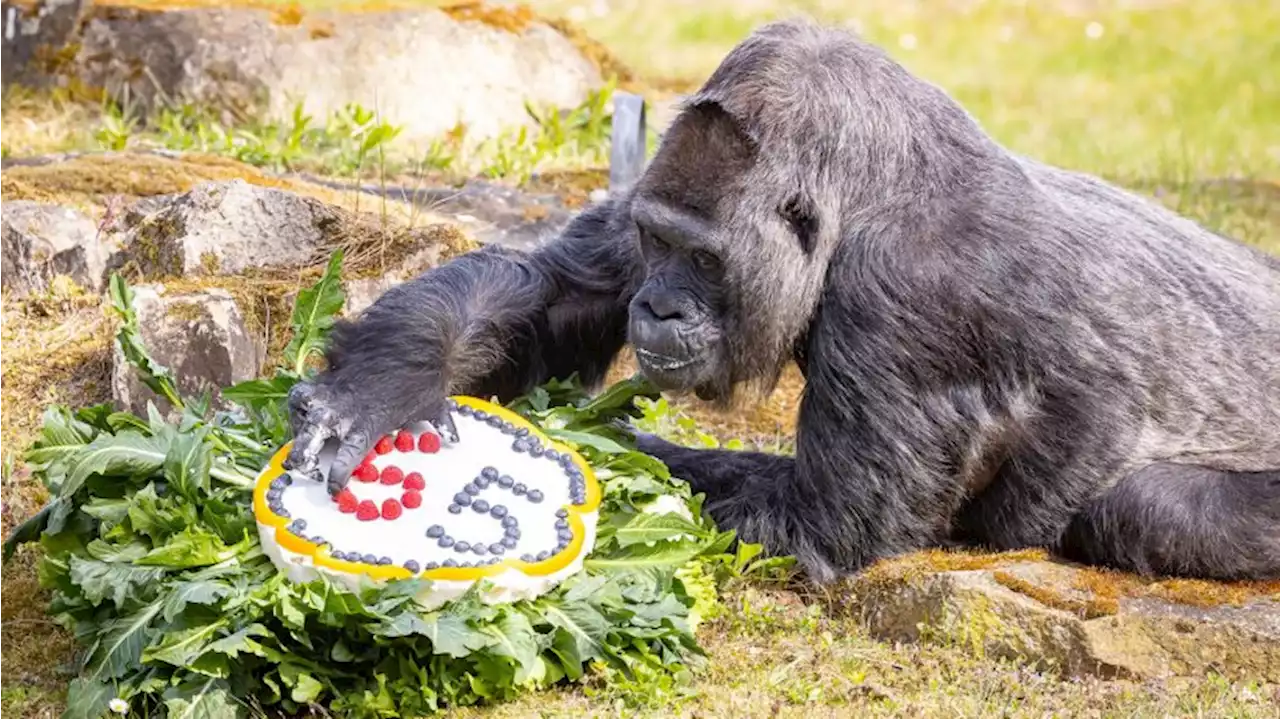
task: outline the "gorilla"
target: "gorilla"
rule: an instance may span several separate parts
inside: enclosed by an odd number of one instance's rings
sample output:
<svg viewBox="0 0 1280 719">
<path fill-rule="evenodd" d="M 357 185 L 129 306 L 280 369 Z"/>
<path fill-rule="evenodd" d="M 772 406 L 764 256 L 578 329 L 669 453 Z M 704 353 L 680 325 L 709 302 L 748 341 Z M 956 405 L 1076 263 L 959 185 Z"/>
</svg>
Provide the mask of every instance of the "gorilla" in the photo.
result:
<svg viewBox="0 0 1280 719">
<path fill-rule="evenodd" d="M 458 257 L 387 293 L 332 335 L 325 371 L 296 387 L 288 401 L 296 438 L 286 466 L 340 490 L 375 438 L 413 420 L 447 421 L 446 395 L 462 393 L 508 399 L 574 372 L 596 387 L 625 343 L 633 346 L 642 372 L 663 391 L 688 392 L 726 406 L 742 387 L 769 390 L 792 359 L 806 377 L 794 458 L 747 451 L 688 449 L 641 433 L 636 442 L 703 494 L 710 517 L 773 554 L 794 555 L 814 582 L 831 582 L 882 558 L 929 546 L 964 544 L 995 549 L 1044 547 L 1069 560 L 1146 574 L 1227 579 L 1280 578 L 1280 261 L 1090 176 L 1052 167 L 1003 149 L 952 98 L 851 34 L 800 20 L 765 24 L 732 50 L 702 88 L 688 99 L 643 176 L 627 191 L 581 212 L 559 238 L 528 254 L 492 246 Z M 316 454 L 327 443 L 337 444 L 337 459 L 322 478 Z"/>
</svg>

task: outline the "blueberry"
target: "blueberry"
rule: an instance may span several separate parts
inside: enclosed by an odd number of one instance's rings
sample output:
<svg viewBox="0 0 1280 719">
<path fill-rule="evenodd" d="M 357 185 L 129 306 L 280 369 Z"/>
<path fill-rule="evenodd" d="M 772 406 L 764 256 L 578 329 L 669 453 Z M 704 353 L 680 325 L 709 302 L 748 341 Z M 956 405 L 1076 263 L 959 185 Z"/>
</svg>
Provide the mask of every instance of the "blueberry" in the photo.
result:
<svg viewBox="0 0 1280 719">
<path fill-rule="evenodd" d="M 545 550 L 540 552 L 536 556 L 536 561 L 543 561 L 547 559 L 552 554 Z"/>
<path fill-rule="evenodd" d="M 555 516 L 562 519 L 567 518 L 568 514 L 567 510 L 563 508 L 556 509 Z"/>
<path fill-rule="evenodd" d="M 542 502 L 544 498 L 544 493 L 540 490 L 534 490 L 528 491 L 527 497 L 529 501 L 536 504 Z"/>
<path fill-rule="evenodd" d="M 504 506 L 499 504 L 493 506 L 490 510 L 490 515 L 495 518 L 501 519 L 507 516 L 508 512 L 507 508 Z"/>
<path fill-rule="evenodd" d="M 514 549 L 518 542 L 518 537 L 505 536 L 501 541 L 501 545 L 506 548 L 510 549 Z"/>
<path fill-rule="evenodd" d="M 453 559 L 446 559 L 443 563 L 442 567 L 458 567 L 458 562 Z"/>
<path fill-rule="evenodd" d="M 499 428 L 501 433 L 509 435 L 514 434 L 516 428 L 512 424 L 508 423 L 503 423 Z"/>
<path fill-rule="evenodd" d="M 488 560 L 488 564 L 490 565 L 494 565 L 498 564 L 501 560 L 502 559 L 498 558 L 495 557 Z"/>
<path fill-rule="evenodd" d="M 306 529 L 307 523 L 305 519 L 298 518 L 294 520 L 291 525 L 291 531 L 298 532 L 302 531 Z"/>
<path fill-rule="evenodd" d="M 473 553 L 478 556 L 484 556 L 487 552 L 486 546 L 482 543 L 478 542 L 470 547 Z"/>
<path fill-rule="evenodd" d="M 478 499 L 473 502 L 472 507 L 477 513 L 483 514 L 488 512 L 490 508 L 489 504 L 486 500 Z"/>
<path fill-rule="evenodd" d="M 446 406 L 451 410 L 457 410 L 460 406 L 456 400 L 452 398 L 446 398 Z"/>
<path fill-rule="evenodd" d="M 482 476 L 491 481 L 499 479 L 499 472 L 493 466 L 487 466 L 481 470 L 481 476 Z"/>
<path fill-rule="evenodd" d="M 472 480 L 472 484 L 473 484 L 480 489 L 484 489 L 490 486 L 491 482 L 492 481 L 482 476 L 478 476 Z"/>
<path fill-rule="evenodd" d="M 540 457 L 544 454 L 545 450 L 541 444 L 535 444 L 528 449 L 529 456 L 536 458 Z"/>
<path fill-rule="evenodd" d="M 403 565 L 405 569 L 412 573 L 418 573 L 420 570 L 420 566 L 418 562 L 414 560 L 408 560 Z"/>
<path fill-rule="evenodd" d="M 520 440 L 516 440 L 512 445 L 512 450 L 517 453 L 521 453 L 526 451 L 526 446 L 524 442 Z"/>
<path fill-rule="evenodd" d="M 526 484 L 521 483 L 517 483 L 512 487 L 512 491 L 515 495 L 520 496 L 525 494 L 527 490 Z"/>
<path fill-rule="evenodd" d="M 545 458 L 549 459 L 554 461 L 558 459 L 560 455 L 557 451 L 552 449 L 548 449 L 545 453 Z"/>
<path fill-rule="evenodd" d="M 510 527 L 505 532 L 505 536 L 514 540 L 518 540 L 521 536 L 521 533 L 519 529 L 515 527 Z"/>
<path fill-rule="evenodd" d="M 286 485 L 285 479 L 282 477 L 272 480 L 269 486 L 271 490 L 283 490 Z"/>
<path fill-rule="evenodd" d="M 498 543 L 494 543 L 489 545 L 488 550 L 491 554 L 496 555 L 500 555 L 504 553 L 506 549 L 505 545 Z"/>
<path fill-rule="evenodd" d="M 513 486 L 514 482 L 513 478 L 507 475 L 503 475 L 497 479 L 499 487 L 504 488 L 510 488 Z"/>
<path fill-rule="evenodd" d="M 463 553 L 469 551 L 471 547 L 470 543 L 465 541 L 457 541 L 454 545 L 454 550 L 459 553 Z"/>
<path fill-rule="evenodd" d="M 573 534 L 571 530 L 566 529 L 558 530 L 557 535 L 560 539 L 567 541 L 572 540 Z"/>
<path fill-rule="evenodd" d="M 273 511 L 276 515 L 286 519 L 291 518 L 291 513 L 284 509 L 282 505 L 277 505 L 277 508 L 274 508 Z"/>
<path fill-rule="evenodd" d="M 460 405 L 457 410 L 460 415 L 465 416 L 469 416 L 474 413 L 474 409 L 467 405 Z"/>
<path fill-rule="evenodd" d="M 427 562 L 424 567 L 425 570 L 432 570 L 436 569 L 440 566 L 437 562 L 431 561 L 433 562 Z"/>
<path fill-rule="evenodd" d="M 381 566 L 387 566 L 392 564 L 393 560 L 390 557 L 384 556 L 378 560 L 377 564 Z"/>
<path fill-rule="evenodd" d="M 324 545 L 328 543 L 326 539 L 322 536 L 317 535 L 309 540 L 314 544 L 319 545 Z"/>
<path fill-rule="evenodd" d="M 273 502 L 277 501 L 281 499 L 283 490 L 281 489 L 270 489 L 266 494 L 266 498 L 269 502 Z"/>
<path fill-rule="evenodd" d="M 458 504 L 450 504 L 446 509 L 452 514 L 460 514 L 462 510 L 462 506 Z"/>
<path fill-rule="evenodd" d="M 365 553 L 362 558 L 363 563 L 371 565 L 376 565 L 378 562 L 378 557 L 377 557 L 371 553 Z"/>
<path fill-rule="evenodd" d="M 491 416 L 487 418 L 487 422 L 490 426 L 495 428 L 499 428 L 503 422 L 502 419 L 496 416 Z"/>
<path fill-rule="evenodd" d="M 471 496 L 465 492 L 456 493 L 453 498 L 455 503 L 464 506 L 468 506 L 471 502 Z"/>
<path fill-rule="evenodd" d="M 560 519 L 555 523 L 556 529 L 568 529 L 568 523 L 566 519 Z"/>
<path fill-rule="evenodd" d="M 466 494 L 473 496 L 477 495 L 481 489 L 474 482 L 466 484 L 463 489 Z"/>
<path fill-rule="evenodd" d="M 576 463 L 571 455 L 566 453 L 560 455 L 558 461 L 565 469 L 576 468 Z"/>
<path fill-rule="evenodd" d="M 440 525 L 431 525 L 426 532 L 426 536 L 429 538 L 438 538 L 444 534 L 444 528 Z"/>
<path fill-rule="evenodd" d="M 535 561 L 535 557 L 531 554 L 526 553 L 520 556 L 521 561 L 531 563 Z"/>
<path fill-rule="evenodd" d="M 474 411 L 474 416 L 479 420 L 484 421 L 489 417 L 488 413 L 478 409 Z"/>
<path fill-rule="evenodd" d="M 444 548 L 448 548 L 454 545 L 455 541 L 451 536 L 446 535 L 438 539 L 437 543 L 439 547 Z"/>
<path fill-rule="evenodd" d="M 335 550 L 330 553 L 331 558 L 341 561 L 345 561 L 345 553 L 339 550 Z"/>
<path fill-rule="evenodd" d="M 519 523 L 516 517 L 510 515 L 502 519 L 501 526 L 508 529 L 517 527 Z"/>
</svg>

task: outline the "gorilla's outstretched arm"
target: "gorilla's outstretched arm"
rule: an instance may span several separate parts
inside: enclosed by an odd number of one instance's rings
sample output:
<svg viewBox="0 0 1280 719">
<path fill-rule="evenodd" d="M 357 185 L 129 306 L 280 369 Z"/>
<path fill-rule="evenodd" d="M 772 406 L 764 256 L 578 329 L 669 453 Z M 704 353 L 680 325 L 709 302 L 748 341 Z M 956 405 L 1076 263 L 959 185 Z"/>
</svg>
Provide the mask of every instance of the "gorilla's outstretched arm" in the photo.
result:
<svg viewBox="0 0 1280 719">
<path fill-rule="evenodd" d="M 644 274 L 626 225 L 608 202 L 582 212 L 557 240 L 530 254 L 490 247 L 455 259 L 385 293 L 355 320 L 341 322 L 335 329 L 328 354 L 328 368 L 314 381 L 298 385 L 289 399 L 296 441 L 286 465 L 305 474 L 317 471 L 319 450 L 328 440 L 341 442 L 327 478 L 331 491 L 338 491 L 377 437 L 415 420 L 444 421 L 452 432 L 444 399 L 455 392 L 510 399 L 553 377 L 564 377 L 576 372 L 588 385 L 600 381 L 625 340 L 628 303 Z"/>
</svg>

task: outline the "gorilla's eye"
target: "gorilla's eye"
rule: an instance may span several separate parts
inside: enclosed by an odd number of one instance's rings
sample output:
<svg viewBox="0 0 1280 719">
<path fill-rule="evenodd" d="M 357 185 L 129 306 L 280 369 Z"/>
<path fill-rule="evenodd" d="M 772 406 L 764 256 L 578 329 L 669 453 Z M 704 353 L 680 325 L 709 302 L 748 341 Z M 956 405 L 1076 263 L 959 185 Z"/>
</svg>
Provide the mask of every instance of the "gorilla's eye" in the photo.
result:
<svg viewBox="0 0 1280 719">
<path fill-rule="evenodd" d="M 779 209 L 779 214 L 790 225 L 790 229 L 795 235 L 803 251 L 807 254 L 811 252 L 813 248 L 814 237 L 817 231 L 817 219 L 812 212 L 806 199 L 800 195 L 795 195 L 788 199 Z"/>
<path fill-rule="evenodd" d="M 703 250 L 698 250 L 693 253 L 692 258 L 695 264 L 701 271 L 709 273 L 719 272 L 720 267 L 720 261 L 718 257 L 710 252 Z"/>
<path fill-rule="evenodd" d="M 662 254 L 669 252 L 671 248 L 670 243 L 655 235 L 651 234 L 648 235 L 651 245 L 655 252 Z"/>
</svg>

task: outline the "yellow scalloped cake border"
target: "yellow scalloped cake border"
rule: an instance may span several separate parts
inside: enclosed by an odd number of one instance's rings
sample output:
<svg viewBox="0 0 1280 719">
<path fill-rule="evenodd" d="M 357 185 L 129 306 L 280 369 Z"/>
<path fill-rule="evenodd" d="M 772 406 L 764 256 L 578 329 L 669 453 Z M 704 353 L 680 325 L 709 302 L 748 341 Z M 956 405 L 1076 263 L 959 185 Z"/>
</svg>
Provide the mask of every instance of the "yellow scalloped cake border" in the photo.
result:
<svg viewBox="0 0 1280 719">
<path fill-rule="evenodd" d="M 286 473 L 282 464 L 288 454 L 293 442 L 285 444 L 272 458 L 257 480 L 253 500 L 253 512 L 259 523 L 275 528 L 275 539 L 280 546 L 294 553 L 310 556 L 316 566 L 351 574 L 364 574 L 378 580 L 408 579 L 416 576 L 432 580 L 470 581 L 498 575 L 511 567 L 531 576 L 547 576 L 566 568 L 581 553 L 585 527 L 581 516 L 598 510 L 602 496 L 593 469 L 579 453 L 551 439 L 525 418 L 506 408 L 478 398 L 455 395 L 453 401 L 500 417 L 516 426 L 523 428 L 551 448 L 571 456 L 583 474 L 585 486 L 585 502 L 581 505 L 566 505 L 573 538 L 565 550 L 540 562 L 526 562 L 515 557 L 506 558 L 497 564 L 480 567 L 445 567 L 413 573 L 401 566 L 374 566 L 334 559 L 327 548 L 302 539 L 287 530 L 290 519 L 271 513 L 266 497 L 270 482 Z"/>
</svg>

